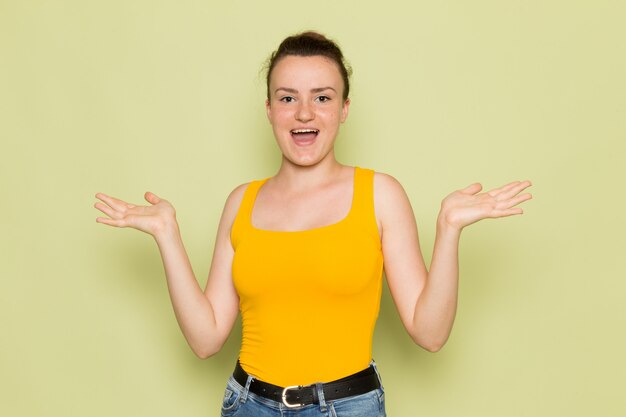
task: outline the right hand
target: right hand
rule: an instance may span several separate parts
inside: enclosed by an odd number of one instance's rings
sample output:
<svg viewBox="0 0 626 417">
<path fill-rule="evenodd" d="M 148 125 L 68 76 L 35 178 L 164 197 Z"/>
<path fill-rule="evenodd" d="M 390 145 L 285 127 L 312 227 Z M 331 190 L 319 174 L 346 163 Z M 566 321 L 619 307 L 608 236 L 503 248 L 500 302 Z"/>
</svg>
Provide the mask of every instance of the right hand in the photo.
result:
<svg viewBox="0 0 626 417">
<path fill-rule="evenodd" d="M 105 224 L 116 227 L 131 227 L 149 234 L 156 238 L 160 234 L 167 230 L 172 226 L 176 225 L 175 210 L 173 206 L 166 200 L 162 199 L 150 192 L 145 192 L 144 198 L 152 205 L 146 206 L 137 206 L 101 193 L 97 193 L 95 197 L 103 202 L 96 202 L 94 207 L 109 217 L 97 217 L 96 222 Z"/>
</svg>

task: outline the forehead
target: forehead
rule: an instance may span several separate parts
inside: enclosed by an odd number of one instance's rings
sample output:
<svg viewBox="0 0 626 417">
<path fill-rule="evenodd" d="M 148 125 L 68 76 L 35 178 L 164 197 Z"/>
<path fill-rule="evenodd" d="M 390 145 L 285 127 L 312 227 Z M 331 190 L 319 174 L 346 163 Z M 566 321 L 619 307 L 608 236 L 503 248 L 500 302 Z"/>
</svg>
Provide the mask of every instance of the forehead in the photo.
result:
<svg viewBox="0 0 626 417">
<path fill-rule="evenodd" d="M 338 67 L 336 63 L 330 59 L 323 56 L 297 56 L 289 55 L 279 60 L 275 65 L 272 71 L 270 79 L 270 84 L 273 88 L 286 87 L 297 87 L 297 85 L 314 88 L 322 86 L 330 86 L 336 89 L 342 87 L 343 81 Z"/>
</svg>

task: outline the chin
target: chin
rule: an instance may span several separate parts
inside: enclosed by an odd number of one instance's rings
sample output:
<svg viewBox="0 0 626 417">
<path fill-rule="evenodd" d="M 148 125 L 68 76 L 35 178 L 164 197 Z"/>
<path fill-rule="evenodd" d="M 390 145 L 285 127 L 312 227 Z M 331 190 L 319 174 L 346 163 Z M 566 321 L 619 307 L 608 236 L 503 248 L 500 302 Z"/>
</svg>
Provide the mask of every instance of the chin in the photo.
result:
<svg viewBox="0 0 626 417">
<path fill-rule="evenodd" d="M 308 166 L 312 166 L 316 165 L 325 158 L 318 156 L 298 156 L 290 155 L 292 156 L 284 155 L 282 156 L 290 163 L 294 165 L 306 167 Z"/>
<path fill-rule="evenodd" d="M 322 162 L 328 158 L 333 158 L 332 147 L 330 150 L 326 151 L 322 149 L 310 149 L 306 150 L 300 149 L 292 150 L 294 149 L 287 149 L 287 152 L 283 152 L 283 158 L 293 165 L 305 167 L 314 166 Z"/>
<path fill-rule="evenodd" d="M 313 166 L 319 163 L 320 161 L 321 160 L 311 159 L 299 159 L 287 158 L 291 164 L 298 166 L 305 167 Z"/>
</svg>

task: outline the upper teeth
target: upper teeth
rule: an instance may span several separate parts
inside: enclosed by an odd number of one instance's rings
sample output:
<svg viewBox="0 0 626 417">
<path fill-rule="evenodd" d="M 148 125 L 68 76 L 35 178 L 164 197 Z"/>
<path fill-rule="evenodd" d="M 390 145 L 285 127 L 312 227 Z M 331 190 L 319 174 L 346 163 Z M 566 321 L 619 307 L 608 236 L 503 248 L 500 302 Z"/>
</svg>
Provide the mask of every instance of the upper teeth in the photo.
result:
<svg viewBox="0 0 626 417">
<path fill-rule="evenodd" d="M 293 130 L 293 133 L 317 133 L 317 130 L 313 129 L 296 129 L 298 130 Z"/>
</svg>

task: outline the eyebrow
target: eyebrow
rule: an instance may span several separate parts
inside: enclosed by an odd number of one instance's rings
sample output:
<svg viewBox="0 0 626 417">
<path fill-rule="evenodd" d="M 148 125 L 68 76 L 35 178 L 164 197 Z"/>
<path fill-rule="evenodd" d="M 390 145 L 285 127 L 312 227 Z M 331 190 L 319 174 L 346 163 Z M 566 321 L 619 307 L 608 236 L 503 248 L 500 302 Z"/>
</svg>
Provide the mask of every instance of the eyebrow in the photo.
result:
<svg viewBox="0 0 626 417">
<path fill-rule="evenodd" d="M 292 88 L 284 87 L 279 87 L 274 91 L 275 95 L 278 91 L 282 91 L 281 90 L 286 92 L 295 94 L 298 93 L 298 90 Z M 310 90 L 313 93 L 318 93 L 327 90 L 331 90 L 335 92 L 336 94 L 336 90 L 332 87 L 329 86 L 325 87 L 314 88 Z"/>
</svg>

